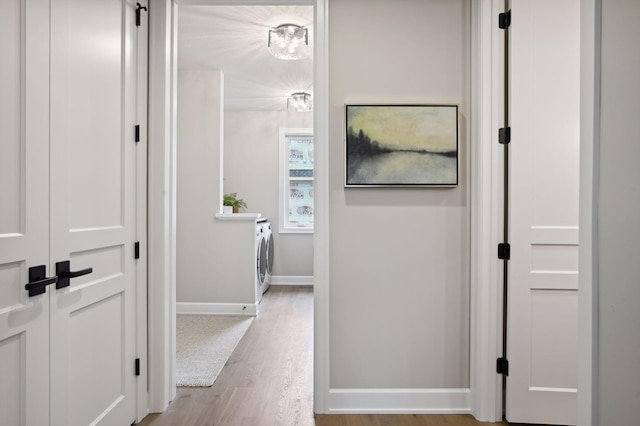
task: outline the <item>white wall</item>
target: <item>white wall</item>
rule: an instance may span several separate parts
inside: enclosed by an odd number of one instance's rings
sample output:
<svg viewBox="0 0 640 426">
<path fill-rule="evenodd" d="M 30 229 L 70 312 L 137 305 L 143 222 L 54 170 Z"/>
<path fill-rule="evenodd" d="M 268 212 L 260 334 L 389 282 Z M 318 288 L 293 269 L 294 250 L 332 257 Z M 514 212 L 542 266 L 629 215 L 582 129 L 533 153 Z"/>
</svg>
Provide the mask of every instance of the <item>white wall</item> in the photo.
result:
<svg viewBox="0 0 640 426">
<path fill-rule="evenodd" d="M 330 388 L 469 388 L 469 297 L 470 215 L 469 153 L 470 69 L 470 4 L 468 0 L 333 0 L 329 6 L 329 67 L 330 211 Z M 344 103 L 418 103 L 451 102 L 460 104 L 460 186 L 454 189 L 414 189 L 343 188 Z"/>
<path fill-rule="evenodd" d="M 637 44 L 640 39 L 640 1 L 601 1 L 602 12 L 601 61 L 600 145 L 599 168 L 600 188 L 596 204 L 598 221 L 599 290 L 598 294 L 599 340 L 598 409 L 600 425 L 637 425 L 640 418 L 640 334 L 637 329 L 640 322 L 640 264 L 639 260 L 640 248 L 640 119 L 640 51 Z"/>
<path fill-rule="evenodd" d="M 177 273 L 176 296 L 177 303 L 251 303 L 255 301 L 254 273 L 255 269 L 255 223 L 250 221 L 224 222 L 216 219 L 214 214 L 219 213 L 221 204 L 223 95 L 223 73 L 218 70 L 179 70 L 178 76 L 177 147 L 177 213 L 176 236 L 176 269 Z"/>
<path fill-rule="evenodd" d="M 284 111 L 225 111 L 224 127 L 224 193 L 237 192 L 248 204 L 246 211 L 260 213 L 272 222 L 272 230 L 275 234 L 274 239 L 275 249 L 273 276 L 313 276 L 313 234 L 278 234 L 278 186 L 279 127 L 298 128 L 313 128 L 313 113 L 291 113 Z"/>
</svg>

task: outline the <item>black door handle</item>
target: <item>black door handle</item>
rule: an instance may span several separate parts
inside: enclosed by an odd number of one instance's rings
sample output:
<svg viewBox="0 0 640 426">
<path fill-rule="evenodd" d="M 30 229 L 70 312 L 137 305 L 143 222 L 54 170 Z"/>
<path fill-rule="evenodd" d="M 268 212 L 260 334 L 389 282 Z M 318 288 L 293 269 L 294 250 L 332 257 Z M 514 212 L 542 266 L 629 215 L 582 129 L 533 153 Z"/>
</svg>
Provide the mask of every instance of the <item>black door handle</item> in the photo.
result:
<svg viewBox="0 0 640 426">
<path fill-rule="evenodd" d="M 25 290 L 29 291 L 29 297 L 32 297 L 41 294 L 45 293 L 47 286 L 58 282 L 58 276 L 46 277 L 46 265 L 41 265 L 33 267 L 29 268 L 29 282 L 25 286 Z"/>
<path fill-rule="evenodd" d="M 91 267 L 76 271 L 70 271 L 70 261 L 64 261 L 56 263 L 56 267 L 57 281 L 56 288 L 59 289 L 67 287 L 70 285 L 70 278 L 73 278 L 89 274 L 93 272 L 92 266 Z"/>
</svg>

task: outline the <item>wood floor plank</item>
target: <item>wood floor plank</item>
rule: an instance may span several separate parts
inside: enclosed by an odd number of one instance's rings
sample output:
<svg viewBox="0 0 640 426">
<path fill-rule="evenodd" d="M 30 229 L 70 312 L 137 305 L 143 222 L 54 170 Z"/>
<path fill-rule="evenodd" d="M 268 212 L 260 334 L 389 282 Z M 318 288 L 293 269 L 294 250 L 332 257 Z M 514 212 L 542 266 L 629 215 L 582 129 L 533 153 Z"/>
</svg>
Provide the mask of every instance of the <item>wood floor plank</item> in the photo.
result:
<svg viewBox="0 0 640 426">
<path fill-rule="evenodd" d="M 139 426 L 357 426 L 476 426 L 484 424 L 467 415 L 319 415 L 313 416 L 313 296 L 311 287 L 283 286 L 272 286 L 263 298 L 260 308 L 260 313 L 254 320 L 229 359 L 213 386 L 207 388 L 185 387 L 178 388 L 176 397 L 165 413 L 148 415 Z"/>
</svg>

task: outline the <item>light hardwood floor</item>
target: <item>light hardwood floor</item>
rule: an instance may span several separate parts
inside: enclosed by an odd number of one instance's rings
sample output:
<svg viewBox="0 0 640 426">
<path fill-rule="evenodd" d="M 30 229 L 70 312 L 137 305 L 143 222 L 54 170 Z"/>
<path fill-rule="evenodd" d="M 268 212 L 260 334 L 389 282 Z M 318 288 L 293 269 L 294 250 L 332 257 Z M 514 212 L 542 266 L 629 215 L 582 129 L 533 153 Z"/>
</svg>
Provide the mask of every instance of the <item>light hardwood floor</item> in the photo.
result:
<svg viewBox="0 0 640 426">
<path fill-rule="evenodd" d="M 259 313 L 229 359 L 213 386 L 206 388 L 178 388 L 177 395 L 165 413 L 148 415 L 139 425 L 146 426 L 260 426 L 264 425 L 275 426 L 436 426 L 473 426 L 485 424 L 464 415 L 319 415 L 314 418 L 312 395 L 313 296 L 311 287 L 272 286 L 263 298 Z"/>
</svg>

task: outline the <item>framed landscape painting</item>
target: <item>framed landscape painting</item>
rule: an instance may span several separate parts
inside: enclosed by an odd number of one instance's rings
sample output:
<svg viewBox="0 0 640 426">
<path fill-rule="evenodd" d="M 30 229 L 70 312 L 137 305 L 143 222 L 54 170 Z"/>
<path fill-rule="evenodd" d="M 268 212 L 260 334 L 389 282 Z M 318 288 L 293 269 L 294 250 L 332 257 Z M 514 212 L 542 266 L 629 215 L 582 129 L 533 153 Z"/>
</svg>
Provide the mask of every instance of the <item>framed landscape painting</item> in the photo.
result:
<svg viewBox="0 0 640 426">
<path fill-rule="evenodd" d="M 346 105 L 345 170 L 345 187 L 377 187 L 386 186 L 409 187 L 454 187 L 458 185 L 459 150 L 458 133 L 458 105 Z"/>
</svg>

